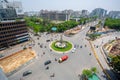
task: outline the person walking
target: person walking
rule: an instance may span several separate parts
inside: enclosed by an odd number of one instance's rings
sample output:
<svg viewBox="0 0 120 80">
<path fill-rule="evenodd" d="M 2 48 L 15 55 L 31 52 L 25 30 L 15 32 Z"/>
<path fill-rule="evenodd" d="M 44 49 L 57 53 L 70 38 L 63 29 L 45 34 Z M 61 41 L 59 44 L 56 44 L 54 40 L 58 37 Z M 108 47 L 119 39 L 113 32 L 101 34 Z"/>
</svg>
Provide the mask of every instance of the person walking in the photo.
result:
<svg viewBox="0 0 120 80">
<path fill-rule="evenodd" d="M 91 55 L 91 53 L 88 54 Z"/>
<path fill-rule="evenodd" d="M 56 57 L 55 60 L 56 61 L 57 61 Z"/>
</svg>

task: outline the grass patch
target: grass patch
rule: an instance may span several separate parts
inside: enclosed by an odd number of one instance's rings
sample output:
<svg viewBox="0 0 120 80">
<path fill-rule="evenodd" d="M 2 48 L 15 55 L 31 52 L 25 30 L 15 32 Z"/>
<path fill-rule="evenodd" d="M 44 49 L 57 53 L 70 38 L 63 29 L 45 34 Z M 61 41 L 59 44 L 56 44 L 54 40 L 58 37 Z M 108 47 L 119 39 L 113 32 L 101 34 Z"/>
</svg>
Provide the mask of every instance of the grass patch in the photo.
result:
<svg viewBox="0 0 120 80">
<path fill-rule="evenodd" d="M 51 48 L 56 51 L 63 52 L 69 51 L 72 47 L 72 44 L 71 43 L 66 41 L 67 47 L 65 48 L 59 48 L 55 46 L 56 41 L 51 44 Z"/>
</svg>

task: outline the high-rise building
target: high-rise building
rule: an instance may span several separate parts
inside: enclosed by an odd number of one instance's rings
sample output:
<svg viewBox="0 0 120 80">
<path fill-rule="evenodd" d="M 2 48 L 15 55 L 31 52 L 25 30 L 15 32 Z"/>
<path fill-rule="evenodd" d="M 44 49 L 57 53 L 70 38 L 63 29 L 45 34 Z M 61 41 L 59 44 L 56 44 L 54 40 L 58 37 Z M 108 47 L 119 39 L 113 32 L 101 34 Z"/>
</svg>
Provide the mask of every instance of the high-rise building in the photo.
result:
<svg viewBox="0 0 120 80">
<path fill-rule="evenodd" d="M 53 11 L 50 11 L 46 12 L 41 12 L 40 17 L 44 19 L 54 20 L 65 21 L 69 20 L 69 16 L 70 18 L 69 14 L 60 12 Z"/>
<path fill-rule="evenodd" d="M 21 15 L 25 14 L 23 13 L 22 4 L 22 3 L 18 1 L 12 1 L 14 2 L 10 2 L 7 4 L 9 8 L 14 8 L 15 9 L 18 16 Z"/>
<path fill-rule="evenodd" d="M 88 17 L 89 13 L 88 10 L 82 10 L 81 15 L 81 17 Z"/>
<path fill-rule="evenodd" d="M 31 17 L 32 16 L 39 16 L 41 14 L 39 12 L 35 11 L 31 11 L 27 12 L 24 12 L 24 15 L 27 16 Z"/>
<path fill-rule="evenodd" d="M 23 16 L 24 12 L 23 14 L 22 3 L 18 1 L 9 2 L 6 0 L 0 0 L 0 9 L 11 8 L 15 9 L 17 16 Z"/>
<path fill-rule="evenodd" d="M 108 17 L 118 19 L 120 19 L 120 11 L 110 11 L 108 15 Z"/>
<path fill-rule="evenodd" d="M 71 17 L 74 18 L 79 18 L 81 14 L 81 12 L 79 11 L 75 11 L 71 13 Z"/>
<path fill-rule="evenodd" d="M 7 7 L 8 1 L 6 0 L 0 0 L 0 9 L 3 8 L 7 8 L 8 6 Z"/>
<path fill-rule="evenodd" d="M 15 9 L 11 8 L 2 8 L 4 9 L 0 9 L 0 21 L 2 21 L 8 19 L 8 20 L 14 18 L 18 17 L 17 16 Z"/>
<path fill-rule="evenodd" d="M 70 14 L 68 15 L 71 17 L 74 11 L 70 9 L 68 10 L 63 10 L 62 13 Z"/>
<path fill-rule="evenodd" d="M 100 18 L 102 18 L 106 16 L 107 12 L 107 10 L 101 8 L 97 8 L 93 10 L 90 14 L 91 17 L 96 16 Z"/>
<path fill-rule="evenodd" d="M 12 7 L 13 8 L 8 7 L 6 8 L 2 7 L 0 10 L 0 50 L 2 50 L 9 47 L 17 44 L 20 43 L 24 42 L 29 40 L 29 37 L 26 24 L 24 19 L 22 17 L 18 17 L 17 12 L 16 14 L 16 9 Z"/>
</svg>

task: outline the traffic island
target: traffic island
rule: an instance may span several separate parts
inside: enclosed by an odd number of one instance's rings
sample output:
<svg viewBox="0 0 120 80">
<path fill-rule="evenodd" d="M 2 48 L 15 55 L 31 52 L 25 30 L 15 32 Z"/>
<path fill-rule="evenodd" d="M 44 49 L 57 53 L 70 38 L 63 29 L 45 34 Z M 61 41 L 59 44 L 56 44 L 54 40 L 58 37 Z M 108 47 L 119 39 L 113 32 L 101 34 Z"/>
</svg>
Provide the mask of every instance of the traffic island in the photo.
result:
<svg viewBox="0 0 120 80">
<path fill-rule="evenodd" d="M 62 41 L 62 43 L 61 43 L 58 41 L 53 41 L 50 45 L 50 49 L 51 49 L 56 52 L 59 53 L 65 53 L 71 50 L 73 46 L 72 43 L 71 43 L 67 41 Z"/>
<path fill-rule="evenodd" d="M 13 54 L 6 57 L 0 59 L 0 67 L 3 69 L 4 73 L 9 74 L 14 71 L 16 70 L 23 65 L 36 57 L 36 56 L 35 52 L 31 49 L 27 48 L 29 49 L 22 50 Z"/>
</svg>

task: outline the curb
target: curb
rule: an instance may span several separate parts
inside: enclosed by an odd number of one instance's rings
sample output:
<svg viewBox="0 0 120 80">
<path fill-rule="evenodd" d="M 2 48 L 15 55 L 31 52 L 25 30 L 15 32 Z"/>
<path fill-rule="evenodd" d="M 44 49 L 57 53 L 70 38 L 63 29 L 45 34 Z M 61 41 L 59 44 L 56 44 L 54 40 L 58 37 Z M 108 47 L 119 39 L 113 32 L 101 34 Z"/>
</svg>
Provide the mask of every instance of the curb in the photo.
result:
<svg viewBox="0 0 120 80">
<path fill-rule="evenodd" d="M 99 60 L 97 55 L 92 45 L 91 41 L 89 41 L 89 43 L 93 52 L 96 59 L 102 69 L 104 73 L 107 77 L 109 80 L 112 80 L 110 76 L 104 69 L 101 63 L 100 64 L 100 60 Z"/>
<path fill-rule="evenodd" d="M 51 48 L 51 44 L 55 41 L 53 41 L 49 44 L 49 48 L 53 51 L 59 54 L 61 54 L 65 53 L 65 54 L 69 52 L 73 49 L 73 44 L 71 43 L 72 44 L 72 48 L 69 50 L 64 52 L 56 51 L 55 50 Z"/>
</svg>

